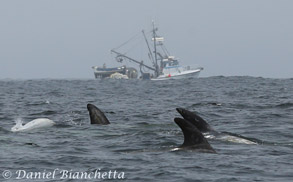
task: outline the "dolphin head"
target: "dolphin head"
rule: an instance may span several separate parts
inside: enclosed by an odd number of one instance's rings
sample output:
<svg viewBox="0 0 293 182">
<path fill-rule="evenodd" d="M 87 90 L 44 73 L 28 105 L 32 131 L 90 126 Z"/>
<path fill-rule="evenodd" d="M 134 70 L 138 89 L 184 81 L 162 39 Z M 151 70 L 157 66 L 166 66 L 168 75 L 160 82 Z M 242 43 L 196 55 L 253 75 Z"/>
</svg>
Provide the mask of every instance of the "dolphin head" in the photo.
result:
<svg viewBox="0 0 293 182">
<path fill-rule="evenodd" d="M 109 120 L 106 117 L 103 112 L 94 105 L 92 104 L 87 104 L 87 109 L 88 109 L 91 122 L 91 124 L 101 124 L 103 125 L 110 124 Z"/>
<path fill-rule="evenodd" d="M 14 132 L 21 130 L 23 127 L 23 121 L 19 118 L 18 117 L 15 121 L 15 125 L 11 128 L 11 131 Z"/>
<path fill-rule="evenodd" d="M 176 109 L 184 119 L 188 121 L 198 128 L 201 132 L 207 132 L 212 130 L 212 129 L 207 122 L 195 113 L 182 108 L 176 108 Z"/>
<path fill-rule="evenodd" d="M 15 132 L 21 130 L 23 127 L 22 123 L 19 123 L 18 125 L 18 123 L 10 129 L 12 130 L 10 131 Z"/>
</svg>

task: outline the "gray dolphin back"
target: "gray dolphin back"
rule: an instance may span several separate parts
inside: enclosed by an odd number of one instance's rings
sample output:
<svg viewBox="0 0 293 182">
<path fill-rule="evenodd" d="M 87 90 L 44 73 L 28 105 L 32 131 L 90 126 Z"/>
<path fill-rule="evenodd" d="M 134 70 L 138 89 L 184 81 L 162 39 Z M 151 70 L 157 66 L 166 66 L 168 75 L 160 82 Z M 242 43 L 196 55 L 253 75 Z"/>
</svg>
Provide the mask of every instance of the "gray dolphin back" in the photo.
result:
<svg viewBox="0 0 293 182">
<path fill-rule="evenodd" d="M 88 109 L 91 122 L 91 124 L 98 124 L 105 125 L 110 124 L 109 120 L 107 118 L 101 110 L 94 105 L 92 104 L 87 104 L 87 109 Z"/>
<path fill-rule="evenodd" d="M 184 142 L 181 147 L 188 147 L 196 149 L 201 149 L 208 150 L 212 152 L 215 152 L 213 148 L 210 145 L 207 140 L 203 135 L 192 123 L 187 120 L 180 118 L 174 118 L 175 123 L 180 127 L 183 133 L 184 137 Z"/>
</svg>

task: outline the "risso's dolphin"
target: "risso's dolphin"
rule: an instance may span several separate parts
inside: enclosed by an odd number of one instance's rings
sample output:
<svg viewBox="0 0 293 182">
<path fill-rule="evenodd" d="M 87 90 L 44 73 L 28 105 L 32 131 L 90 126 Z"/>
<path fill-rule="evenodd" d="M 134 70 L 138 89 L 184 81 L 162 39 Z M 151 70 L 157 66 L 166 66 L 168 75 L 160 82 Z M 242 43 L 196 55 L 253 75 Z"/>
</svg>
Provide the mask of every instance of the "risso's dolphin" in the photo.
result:
<svg viewBox="0 0 293 182">
<path fill-rule="evenodd" d="M 174 118 L 175 123 L 180 127 L 183 133 L 184 137 L 184 141 L 182 145 L 178 148 L 173 149 L 172 151 L 176 150 L 185 149 L 189 149 L 203 152 L 216 153 L 207 140 L 203 135 L 197 128 L 197 127 L 187 120 L 180 118 Z"/>
<path fill-rule="evenodd" d="M 181 115 L 184 119 L 189 121 L 191 123 L 198 128 L 199 131 L 203 132 L 205 137 L 207 138 L 211 138 L 220 140 L 227 141 L 235 143 L 250 144 L 257 144 L 257 143 L 245 137 L 232 135 L 227 134 L 227 132 L 225 133 L 215 131 L 207 122 L 195 113 L 182 108 L 176 108 L 176 109 Z"/>
<path fill-rule="evenodd" d="M 102 111 L 95 106 L 96 105 L 91 104 L 87 104 L 87 109 L 88 109 L 91 122 L 91 124 L 97 124 L 106 125 L 111 123 L 109 121 Z"/>
<path fill-rule="evenodd" d="M 21 121 L 18 121 L 15 126 L 12 127 L 11 130 L 13 132 L 27 131 L 35 129 L 50 127 L 54 125 L 55 125 L 55 121 L 54 123 L 52 120 L 45 118 L 37 118 L 39 119 L 35 119 L 29 122 L 24 125 L 23 124 Z"/>
<path fill-rule="evenodd" d="M 182 108 L 176 108 L 176 109 L 181 115 L 185 120 L 187 120 L 197 127 L 201 132 L 207 132 L 214 131 L 206 121 L 196 114 L 192 112 Z"/>
</svg>

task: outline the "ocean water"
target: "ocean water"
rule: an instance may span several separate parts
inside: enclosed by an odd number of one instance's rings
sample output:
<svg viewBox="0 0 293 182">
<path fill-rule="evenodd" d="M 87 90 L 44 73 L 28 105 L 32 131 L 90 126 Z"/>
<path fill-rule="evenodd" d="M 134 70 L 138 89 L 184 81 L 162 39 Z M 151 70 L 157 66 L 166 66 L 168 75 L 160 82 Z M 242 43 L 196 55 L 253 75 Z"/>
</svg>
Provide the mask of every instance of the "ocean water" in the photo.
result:
<svg viewBox="0 0 293 182">
<path fill-rule="evenodd" d="M 293 79 L 273 79 L 250 77 L 210 77 L 206 78 L 160 81 L 114 80 L 0 80 L 0 181 L 131 181 L 245 181 L 293 181 Z M 170 151 L 183 143 L 183 136 L 181 130 L 173 121 L 174 117 L 181 117 L 176 111 L 177 106 L 196 112 L 210 124 L 215 130 L 243 136 L 258 142 L 256 146 L 220 140 L 209 139 L 211 146 L 216 150 L 216 154 L 198 152 L 190 150 Z M 49 118 L 58 124 L 53 127 L 22 132 L 10 132 L 17 120 L 26 123 L 37 118 Z M 104 126 L 90 125 L 89 115 L 86 107 L 87 103 L 92 103 L 101 109 L 112 124 Z"/>
</svg>

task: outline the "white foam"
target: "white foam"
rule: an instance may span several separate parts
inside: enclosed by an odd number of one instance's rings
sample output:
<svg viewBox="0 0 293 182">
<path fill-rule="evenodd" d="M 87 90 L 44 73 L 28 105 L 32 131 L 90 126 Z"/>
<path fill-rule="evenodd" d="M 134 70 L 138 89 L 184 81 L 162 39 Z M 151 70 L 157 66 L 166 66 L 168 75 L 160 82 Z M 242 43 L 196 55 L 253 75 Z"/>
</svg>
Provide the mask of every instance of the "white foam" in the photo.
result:
<svg viewBox="0 0 293 182">
<path fill-rule="evenodd" d="M 169 151 L 177 151 L 182 149 L 179 148 L 174 148 Z"/>
<path fill-rule="evenodd" d="M 204 134 L 204 137 L 208 139 L 214 139 L 216 137 L 214 135 L 208 134 Z"/>
</svg>

